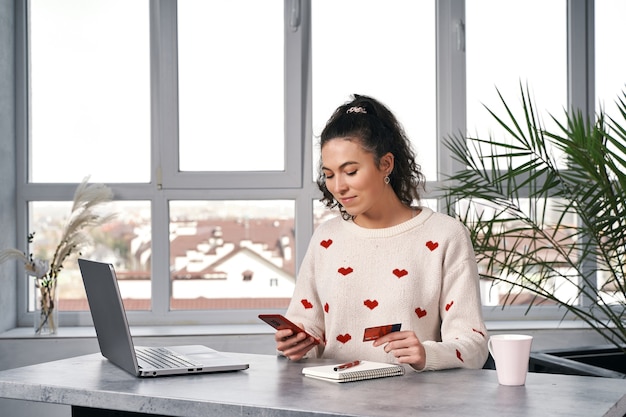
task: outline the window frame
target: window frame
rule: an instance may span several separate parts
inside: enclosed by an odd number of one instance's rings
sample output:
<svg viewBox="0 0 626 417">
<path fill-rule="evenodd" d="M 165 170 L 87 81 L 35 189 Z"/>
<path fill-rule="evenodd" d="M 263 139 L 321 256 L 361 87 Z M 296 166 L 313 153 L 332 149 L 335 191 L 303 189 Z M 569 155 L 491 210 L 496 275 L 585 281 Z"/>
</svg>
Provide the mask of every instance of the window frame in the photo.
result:
<svg viewBox="0 0 626 417">
<path fill-rule="evenodd" d="M 299 267 L 313 232 L 313 202 L 320 197 L 312 175 L 311 66 L 311 14 L 312 0 L 284 0 L 285 66 L 285 170 L 278 172 L 177 172 L 178 146 L 176 88 L 176 0 L 148 0 L 150 5 L 151 85 L 151 178 L 149 183 L 109 183 L 117 200 L 149 200 L 152 207 L 152 311 L 128 311 L 129 320 L 132 325 L 207 324 L 249 323 L 260 311 L 235 310 L 223 311 L 169 311 L 169 250 L 168 239 L 169 221 L 168 204 L 169 200 L 291 199 L 295 201 L 296 261 Z M 441 144 L 444 137 L 466 130 L 465 55 L 465 0 L 436 0 L 437 146 L 438 178 L 428 181 L 423 199 L 438 199 L 438 211 L 444 211 L 445 200 L 438 187 L 446 176 L 462 168 Z M 20 248 L 27 248 L 28 203 L 32 201 L 71 201 L 77 184 L 61 183 L 28 183 L 29 116 L 28 43 L 28 0 L 16 0 L 16 66 L 15 77 L 17 170 L 16 175 L 17 243 Z M 567 0 L 568 56 L 568 106 L 582 109 L 589 114 L 594 113 L 594 15 L 594 1 Z M 558 308 L 545 306 L 526 311 L 526 307 L 483 307 L 486 320 L 562 319 L 562 312 Z M 32 326 L 33 313 L 28 313 L 28 291 L 26 279 L 17 279 L 17 320 L 19 326 Z M 63 326 L 76 326 L 90 322 L 89 312 L 60 312 Z M 157 115 L 176 115 L 163 118 Z"/>
<path fill-rule="evenodd" d="M 165 0 L 150 1 L 151 43 L 151 73 L 153 98 L 152 103 L 153 143 L 158 144 L 153 155 L 154 179 L 158 188 L 167 189 L 199 189 L 296 188 L 302 187 L 303 174 L 298 163 L 303 145 L 303 131 L 299 127 L 303 125 L 304 105 L 299 99 L 298 91 L 302 91 L 306 74 L 302 54 L 306 51 L 305 42 L 308 38 L 304 35 L 308 30 L 307 21 L 300 19 L 297 25 L 291 22 L 291 9 L 297 2 L 285 1 L 283 27 L 285 46 L 285 124 L 284 128 L 285 148 L 284 156 L 285 168 L 281 171 L 233 171 L 224 172 L 216 171 L 179 171 L 179 120 L 178 97 L 177 2 Z M 154 117 L 157 115 L 168 115 L 165 117 Z"/>
</svg>

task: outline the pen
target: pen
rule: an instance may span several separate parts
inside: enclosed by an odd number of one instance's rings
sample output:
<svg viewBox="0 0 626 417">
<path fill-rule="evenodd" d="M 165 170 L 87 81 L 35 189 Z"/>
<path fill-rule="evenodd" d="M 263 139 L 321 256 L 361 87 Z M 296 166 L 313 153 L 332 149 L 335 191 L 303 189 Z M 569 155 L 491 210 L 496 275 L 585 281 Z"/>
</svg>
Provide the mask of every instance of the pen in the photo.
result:
<svg viewBox="0 0 626 417">
<path fill-rule="evenodd" d="M 355 360 L 355 361 L 338 365 L 334 367 L 334 371 L 337 371 L 353 367 L 360 364 L 362 362 L 359 360 Z"/>
</svg>

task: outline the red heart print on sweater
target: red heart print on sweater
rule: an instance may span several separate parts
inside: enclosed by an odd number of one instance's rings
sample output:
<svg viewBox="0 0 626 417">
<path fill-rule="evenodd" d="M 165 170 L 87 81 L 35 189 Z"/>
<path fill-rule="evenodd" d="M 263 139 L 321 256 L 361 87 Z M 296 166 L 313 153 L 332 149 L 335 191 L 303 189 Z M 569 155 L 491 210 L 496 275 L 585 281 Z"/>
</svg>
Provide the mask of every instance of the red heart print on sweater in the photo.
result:
<svg viewBox="0 0 626 417">
<path fill-rule="evenodd" d="M 306 299 L 302 299 L 301 302 L 305 309 L 308 309 L 313 308 L 313 304 L 309 301 Z"/>
<path fill-rule="evenodd" d="M 327 314 L 329 310 L 329 304 L 327 303 L 326 302 L 324 306 L 324 310 Z"/>
<path fill-rule="evenodd" d="M 440 245 L 436 242 L 430 241 L 429 240 L 426 244 L 430 251 L 434 251 Z"/>
<path fill-rule="evenodd" d="M 332 239 L 327 239 L 329 240 L 324 240 L 320 242 L 320 245 L 325 248 L 327 249 L 333 242 Z"/>
<path fill-rule="evenodd" d="M 458 359 L 462 362 L 464 362 L 464 360 L 463 360 L 461 352 L 457 349 L 456 351 L 456 355 Z"/>
<path fill-rule="evenodd" d="M 351 267 L 347 267 L 347 268 L 342 267 L 338 269 L 338 272 L 345 276 L 353 272 L 353 269 Z"/>
<path fill-rule="evenodd" d="M 446 304 L 445 308 L 446 312 L 447 310 L 448 312 L 454 303 L 454 301 L 449 302 L 451 303 Z"/>
<path fill-rule="evenodd" d="M 351 340 L 351 335 L 347 333 L 343 335 L 338 335 L 336 339 L 340 342 L 344 344 Z"/>
<path fill-rule="evenodd" d="M 427 311 L 422 309 L 419 307 L 415 309 L 415 312 L 418 317 L 418 318 L 422 318 L 427 315 Z"/>
<path fill-rule="evenodd" d="M 368 299 L 364 301 L 364 305 L 368 307 L 371 311 L 372 310 L 378 306 L 379 304 L 377 300 L 372 300 Z"/>
<path fill-rule="evenodd" d="M 396 268 L 396 269 L 393 270 L 393 274 L 398 278 L 401 278 L 407 275 L 409 273 L 404 269 L 401 270 Z"/>
</svg>

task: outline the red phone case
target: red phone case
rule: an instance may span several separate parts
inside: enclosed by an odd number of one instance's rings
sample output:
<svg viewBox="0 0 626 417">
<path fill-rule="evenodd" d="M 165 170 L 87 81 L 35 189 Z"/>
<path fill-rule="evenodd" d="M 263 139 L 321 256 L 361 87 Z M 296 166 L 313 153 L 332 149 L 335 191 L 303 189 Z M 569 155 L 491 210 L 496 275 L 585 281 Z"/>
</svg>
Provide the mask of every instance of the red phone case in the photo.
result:
<svg viewBox="0 0 626 417">
<path fill-rule="evenodd" d="M 285 317 L 279 314 L 260 314 L 258 317 L 265 322 L 277 330 L 290 329 L 294 332 L 294 335 L 300 332 L 304 332 L 307 336 L 315 339 L 315 344 L 319 344 L 320 340 L 316 337 L 310 334 L 289 320 Z"/>
</svg>

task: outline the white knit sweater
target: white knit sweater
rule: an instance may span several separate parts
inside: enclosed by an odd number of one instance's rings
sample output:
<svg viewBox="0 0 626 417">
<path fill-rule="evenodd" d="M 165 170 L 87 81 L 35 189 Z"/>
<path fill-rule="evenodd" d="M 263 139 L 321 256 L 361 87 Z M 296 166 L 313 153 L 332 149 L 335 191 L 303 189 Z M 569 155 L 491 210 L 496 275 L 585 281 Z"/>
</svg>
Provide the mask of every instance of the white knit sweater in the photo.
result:
<svg viewBox="0 0 626 417">
<path fill-rule="evenodd" d="M 461 223 L 449 216 L 422 207 L 421 213 L 410 220 L 396 226 L 380 229 L 367 229 L 337 217 L 322 224 L 315 231 L 300 269 L 297 282 L 287 315 L 293 322 L 304 324 L 304 328 L 325 341 L 306 355 L 331 358 L 341 361 L 364 360 L 395 362 L 393 355 L 384 352 L 383 347 L 373 347 L 371 341 L 363 342 L 364 328 L 401 322 L 401 330 L 413 330 L 426 349 L 426 370 L 462 367 L 481 368 L 487 359 L 487 333 L 482 317 L 476 260 L 467 229 Z"/>
</svg>

